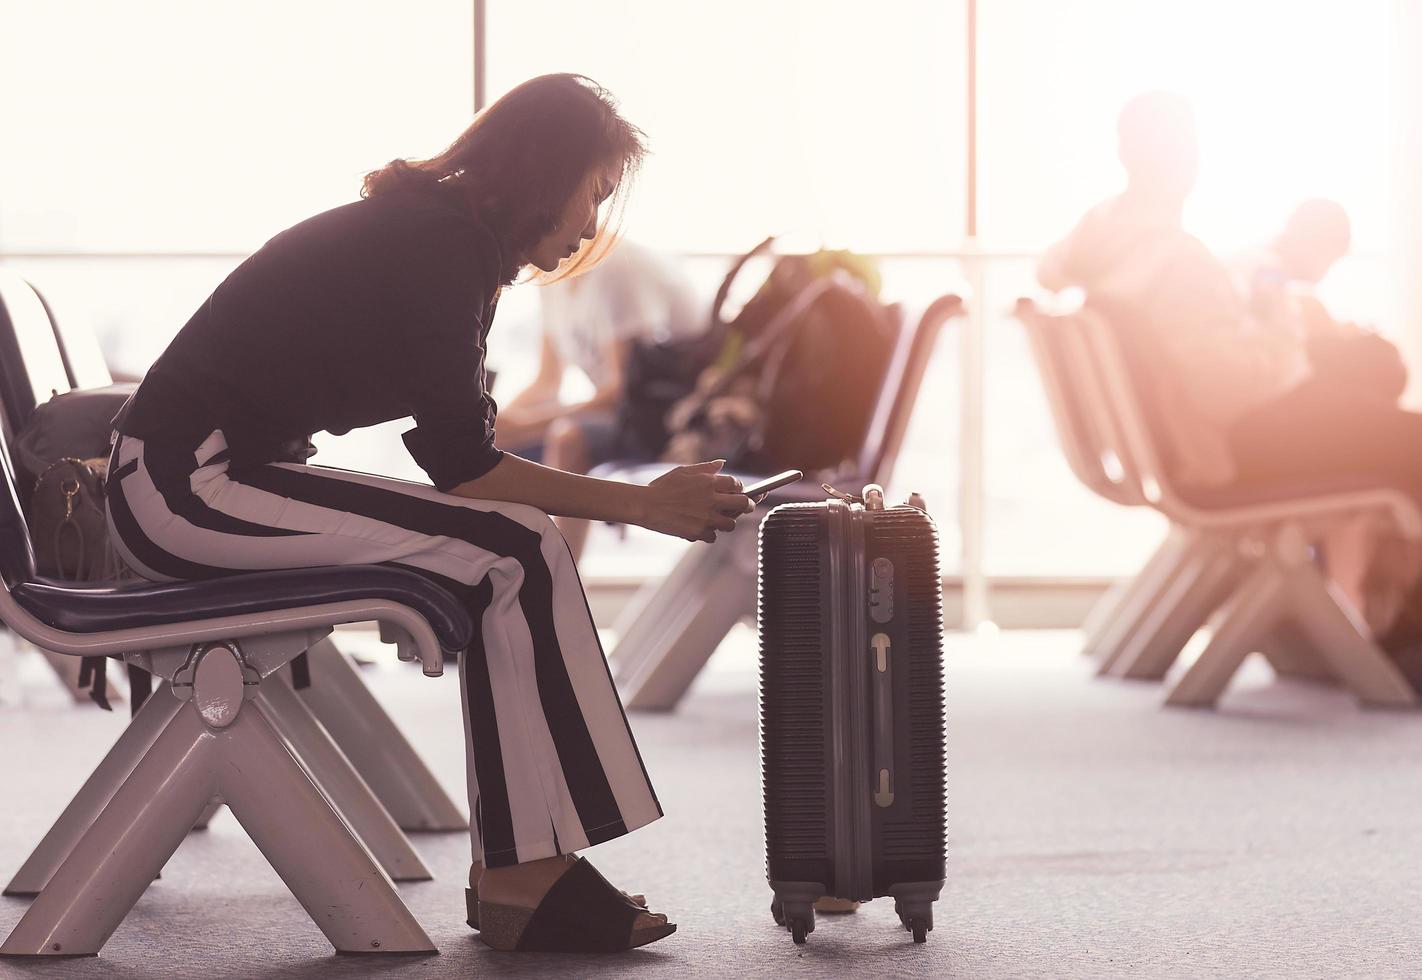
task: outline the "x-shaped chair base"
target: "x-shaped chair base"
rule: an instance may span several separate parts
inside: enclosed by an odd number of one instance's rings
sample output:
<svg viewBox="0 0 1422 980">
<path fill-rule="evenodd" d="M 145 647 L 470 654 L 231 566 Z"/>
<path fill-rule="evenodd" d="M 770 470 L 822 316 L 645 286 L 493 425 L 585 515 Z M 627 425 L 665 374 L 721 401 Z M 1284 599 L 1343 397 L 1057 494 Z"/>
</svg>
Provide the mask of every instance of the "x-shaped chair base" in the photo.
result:
<svg viewBox="0 0 1422 980">
<path fill-rule="evenodd" d="M 366 834 L 384 844 L 374 817 L 379 815 L 402 841 L 394 824 L 365 789 L 364 798 L 351 788 L 365 785 L 283 679 L 272 676 L 273 662 L 264 677 L 226 643 L 203 647 L 144 708 L 77 797 L 26 866 L 37 880 L 57 856 L 61 861 L 0 951 L 7 955 L 96 955 L 211 802 L 224 802 L 336 949 L 342 952 L 433 952 L 435 947 L 398 896 L 392 882 L 348 823 L 366 825 Z M 291 637 L 276 662 L 285 663 L 311 640 Z M 345 817 L 321 790 L 327 783 L 342 800 Z M 297 745 L 307 767 L 292 752 Z"/>
<path fill-rule="evenodd" d="M 261 690 L 294 752 L 389 875 L 396 881 L 428 880 L 432 875 L 401 831 L 448 831 L 468 829 L 466 820 L 346 658 L 328 637 L 306 651 L 317 682 L 295 698 L 275 681 Z M 148 748 L 181 703 L 164 683 L 142 708 L 4 890 L 6 896 L 37 896 Z M 199 816 L 194 829 L 204 828 L 219 804 L 212 803 Z M 279 676 L 290 678 L 287 668 Z"/>
<path fill-rule="evenodd" d="M 618 625 L 619 638 L 610 655 L 614 676 L 628 710 L 668 711 L 674 709 L 724 638 L 739 621 L 756 613 L 756 555 L 758 522 L 763 515 L 758 510 L 755 521 L 743 521 L 734 531 L 721 535 L 715 543 L 690 545 L 665 579 L 644 588 L 623 615 Z"/>
<path fill-rule="evenodd" d="M 402 830 L 409 832 L 448 832 L 468 830 L 468 820 L 378 701 L 347 656 L 340 651 L 329 637 L 314 644 L 307 652 L 313 684 L 299 691 L 301 698 L 340 747 Z"/>
<path fill-rule="evenodd" d="M 278 676 L 273 676 L 254 697 L 265 702 L 267 714 L 294 754 L 387 873 L 396 881 L 419 881 L 432 879 L 431 873 L 400 828 L 335 741 L 295 692 Z M 32 896 L 40 893 L 83 833 L 90 826 L 154 742 L 161 729 L 183 705 L 165 683 L 150 697 L 5 889 L 7 896 Z M 194 824 L 201 827 L 217 805 L 209 804 Z"/>
<path fill-rule="evenodd" d="M 1280 629 L 1292 625 L 1307 638 L 1306 649 L 1293 652 L 1312 656 L 1365 706 L 1411 709 L 1419 704 L 1418 693 L 1388 656 L 1371 641 L 1367 629 L 1344 595 L 1320 572 L 1309 552 L 1306 540 L 1296 527 L 1281 527 L 1268 552 L 1229 597 L 1206 649 L 1170 692 L 1166 703 L 1176 706 L 1213 706 L 1249 652 L 1273 652 Z"/>
<path fill-rule="evenodd" d="M 1176 526 L 1139 575 L 1105 607 L 1088 636 L 1088 650 L 1099 655 L 1098 675 L 1155 682 L 1164 678 L 1196 631 L 1208 622 L 1259 563 L 1266 546 L 1238 531 L 1187 531 Z M 1308 631 L 1291 622 L 1280 621 L 1267 639 L 1260 641 L 1259 648 L 1279 676 L 1325 683 L 1337 682 L 1335 676 L 1315 650 Z"/>
</svg>

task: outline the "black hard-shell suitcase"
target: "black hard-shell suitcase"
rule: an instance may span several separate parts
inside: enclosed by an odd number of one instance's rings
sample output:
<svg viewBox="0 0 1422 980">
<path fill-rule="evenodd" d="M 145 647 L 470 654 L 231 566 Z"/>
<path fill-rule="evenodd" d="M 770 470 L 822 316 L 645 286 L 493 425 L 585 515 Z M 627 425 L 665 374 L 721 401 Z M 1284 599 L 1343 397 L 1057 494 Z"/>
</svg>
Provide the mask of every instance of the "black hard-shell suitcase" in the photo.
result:
<svg viewBox="0 0 1422 980">
<path fill-rule="evenodd" d="M 824 503 L 781 505 L 766 516 L 760 528 L 759 615 L 761 670 L 761 729 L 768 878 L 775 895 L 771 913 L 802 944 L 815 925 L 814 903 L 824 895 L 858 901 L 893 895 L 901 922 L 922 943 L 932 926 L 932 909 L 945 880 L 945 733 L 942 654 L 942 596 L 936 527 L 920 506 L 885 507 L 881 487 L 870 485 L 861 500 L 840 494 Z"/>
</svg>

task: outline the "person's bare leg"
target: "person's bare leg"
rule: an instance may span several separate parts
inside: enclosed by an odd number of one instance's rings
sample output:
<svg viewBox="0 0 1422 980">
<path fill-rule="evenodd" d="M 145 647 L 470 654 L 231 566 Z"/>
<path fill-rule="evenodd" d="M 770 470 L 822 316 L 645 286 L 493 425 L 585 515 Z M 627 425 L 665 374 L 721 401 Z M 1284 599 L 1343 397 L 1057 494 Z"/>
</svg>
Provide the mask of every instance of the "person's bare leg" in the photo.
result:
<svg viewBox="0 0 1422 980">
<path fill-rule="evenodd" d="M 556 419 L 549 427 L 545 439 L 545 464 L 569 472 L 582 474 L 588 472 L 590 461 L 582 429 L 570 418 Z M 579 561 L 591 526 L 587 520 L 559 517 L 554 520 L 565 539 L 575 562 Z"/>
</svg>

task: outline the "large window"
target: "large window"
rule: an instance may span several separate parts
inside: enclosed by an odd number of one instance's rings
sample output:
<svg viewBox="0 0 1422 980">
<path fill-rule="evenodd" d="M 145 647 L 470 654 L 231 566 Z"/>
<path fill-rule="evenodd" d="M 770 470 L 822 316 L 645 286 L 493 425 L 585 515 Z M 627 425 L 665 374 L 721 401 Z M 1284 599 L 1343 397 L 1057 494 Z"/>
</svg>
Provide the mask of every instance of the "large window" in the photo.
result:
<svg viewBox="0 0 1422 980">
<path fill-rule="evenodd" d="M 1221 255 L 1266 240 L 1298 199 L 1337 197 L 1354 216 L 1355 250 L 1324 286 L 1336 311 L 1396 332 L 1386 248 L 1398 177 L 1388 171 L 1391 0 L 978 0 L 977 241 L 966 242 L 968 0 L 727 0 L 720 2 L 486 0 L 485 71 L 490 98 L 535 73 L 578 70 L 608 85 L 652 144 L 625 229 L 634 239 L 681 254 L 708 298 L 727 260 L 771 232 L 881 255 L 887 293 L 917 310 L 942 291 L 969 289 L 985 349 L 983 469 L 985 546 L 980 570 L 995 576 L 1116 574 L 1131 570 L 1162 532 L 1156 517 L 1099 502 L 1073 481 L 1058 451 L 1022 334 L 1007 313 L 1017 295 L 1034 292 L 1033 256 L 1122 181 L 1114 157 L 1114 114 L 1130 95 L 1166 87 L 1192 98 L 1200 120 L 1204 168 L 1186 220 Z M 363 173 L 393 157 L 435 153 L 469 122 L 473 98 L 474 0 L 430 0 L 400 8 L 377 2 L 0 1 L 0 120 L 8 150 L 0 156 L 0 259 L 34 279 L 62 315 L 93 325 L 117 368 L 140 374 L 215 283 L 262 240 L 302 217 L 354 198 Z M 955 571 L 961 465 L 959 335 L 951 330 L 934 359 L 895 483 L 924 492 L 939 517 Z M 502 303 L 494 351 L 505 392 L 533 373 L 539 308 L 533 287 L 517 287 Z M 416 476 L 393 425 L 322 442 L 329 462 Z M 635 534 L 623 545 L 606 536 L 593 551 L 592 575 L 658 568 L 676 549 Z"/>
<path fill-rule="evenodd" d="M 963 0 L 888 0 L 873 5 L 842 0 L 736 0 L 690 4 L 634 0 L 575 5 L 554 0 L 489 0 L 487 66 L 491 97 L 533 74 L 573 70 L 592 76 L 617 94 L 628 117 L 646 130 L 652 147 L 631 219 L 637 236 L 663 248 L 732 252 L 748 248 L 769 231 L 787 231 L 872 252 L 954 248 L 960 241 L 963 209 Z"/>
</svg>

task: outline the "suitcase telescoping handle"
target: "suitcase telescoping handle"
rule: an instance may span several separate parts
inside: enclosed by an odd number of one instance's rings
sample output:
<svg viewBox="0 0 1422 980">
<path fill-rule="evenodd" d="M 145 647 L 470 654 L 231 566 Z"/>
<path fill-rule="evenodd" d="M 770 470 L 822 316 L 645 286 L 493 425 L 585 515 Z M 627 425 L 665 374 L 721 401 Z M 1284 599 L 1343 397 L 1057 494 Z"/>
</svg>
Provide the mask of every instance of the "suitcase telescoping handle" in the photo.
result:
<svg viewBox="0 0 1422 980">
<path fill-rule="evenodd" d="M 886 632 L 877 632 L 870 638 L 872 661 L 870 670 L 873 708 L 873 800 L 877 807 L 884 808 L 891 806 L 894 800 L 893 783 L 894 729 L 891 663 L 892 641 Z M 887 557 L 879 557 L 870 564 L 870 619 L 877 623 L 887 623 L 893 619 L 894 565 Z M 876 484 L 868 484 L 863 491 L 864 508 L 869 512 L 883 511 L 885 507 L 883 488 Z"/>
<path fill-rule="evenodd" d="M 881 631 L 871 637 L 872 662 L 870 666 L 873 710 L 873 801 L 879 808 L 890 807 L 894 800 L 893 755 L 894 737 L 892 667 L 892 644 L 889 635 Z"/>
</svg>

